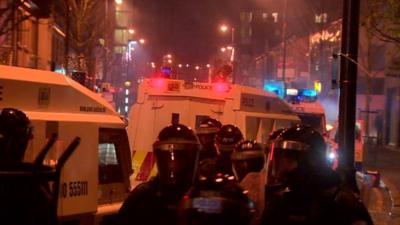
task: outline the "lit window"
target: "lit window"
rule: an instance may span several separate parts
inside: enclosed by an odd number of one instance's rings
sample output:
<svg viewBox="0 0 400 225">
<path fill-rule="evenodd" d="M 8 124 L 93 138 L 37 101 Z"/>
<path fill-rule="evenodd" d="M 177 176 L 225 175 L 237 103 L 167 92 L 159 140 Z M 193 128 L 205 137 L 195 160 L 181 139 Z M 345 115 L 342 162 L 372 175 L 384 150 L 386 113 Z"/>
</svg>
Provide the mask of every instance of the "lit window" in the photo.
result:
<svg viewBox="0 0 400 225">
<path fill-rule="evenodd" d="M 129 89 L 125 89 L 125 95 L 129 95 Z"/>
<path fill-rule="evenodd" d="M 125 112 L 128 112 L 129 108 L 128 106 L 125 106 Z"/>
<path fill-rule="evenodd" d="M 277 23 L 278 21 L 278 14 L 279 13 L 275 12 L 273 13 L 272 14 L 273 19 L 274 17 L 274 22 Z"/>
<path fill-rule="evenodd" d="M 129 102 L 129 100 L 127 96 L 125 99 L 125 104 L 128 104 Z"/>
</svg>

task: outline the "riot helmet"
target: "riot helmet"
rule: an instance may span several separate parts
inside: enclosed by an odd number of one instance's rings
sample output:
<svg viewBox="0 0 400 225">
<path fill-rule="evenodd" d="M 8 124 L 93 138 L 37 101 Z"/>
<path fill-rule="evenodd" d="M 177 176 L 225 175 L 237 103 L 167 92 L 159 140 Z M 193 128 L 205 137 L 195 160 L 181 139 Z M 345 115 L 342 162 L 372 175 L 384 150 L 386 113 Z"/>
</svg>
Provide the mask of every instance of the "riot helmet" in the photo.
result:
<svg viewBox="0 0 400 225">
<path fill-rule="evenodd" d="M 250 172 L 259 172 L 263 169 L 265 160 L 262 145 L 253 140 L 246 140 L 241 142 L 235 146 L 234 151 L 231 156 L 233 171 L 237 179 L 240 181 Z"/>
<path fill-rule="evenodd" d="M 254 214 L 255 210 L 254 204 L 247 195 L 247 191 L 242 189 L 235 180 L 234 176 L 224 176 L 219 173 L 216 177 L 210 178 L 204 178 L 198 181 L 196 185 L 192 187 L 184 197 L 180 205 L 180 221 L 185 225 L 218 225 L 222 224 L 227 225 L 244 225 L 249 224 Z"/>
<path fill-rule="evenodd" d="M 17 109 L 11 108 L 3 108 L 0 113 L 0 161 L 7 162 L 22 162 L 23 160 L 27 145 L 32 135 L 32 128 L 29 120 L 25 113 Z"/>
<path fill-rule="evenodd" d="M 161 130 L 156 141 L 153 145 L 153 150 L 155 155 L 158 172 L 158 177 L 162 185 L 170 186 L 183 189 L 189 187 L 193 182 L 196 173 L 198 157 L 200 146 L 198 139 L 192 130 L 186 126 L 181 124 L 174 124 L 168 126 Z"/>
<path fill-rule="evenodd" d="M 239 128 L 233 125 L 229 124 L 225 125 L 223 125 L 217 133 L 216 136 L 216 144 L 217 150 L 220 155 L 230 155 L 233 151 L 234 148 L 236 144 L 243 140 L 243 136 Z"/>
<path fill-rule="evenodd" d="M 302 178 L 313 172 L 324 169 L 328 167 L 328 162 L 326 156 L 326 145 L 324 139 L 320 133 L 309 126 L 303 125 L 296 125 L 279 134 L 279 136 L 271 143 L 271 150 L 269 153 L 267 164 L 268 173 L 267 184 L 272 185 L 287 183 L 293 183 L 293 179 L 297 179 L 296 183 L 299 183 Z"/>
<path fill-rule="evenodd" d="M 200 153 L 200 158 L 208 158 L 213 157 L 217 155 L 215 147 L 215 136 L 217 132 L 218 132 L 222 125 L 221 124 L 218 120 L 211 118 L 207 118 L 201 122 L 199 126 L 196 130 L 196 133 L 202 146 L 202 150 Z"/>
</svg>

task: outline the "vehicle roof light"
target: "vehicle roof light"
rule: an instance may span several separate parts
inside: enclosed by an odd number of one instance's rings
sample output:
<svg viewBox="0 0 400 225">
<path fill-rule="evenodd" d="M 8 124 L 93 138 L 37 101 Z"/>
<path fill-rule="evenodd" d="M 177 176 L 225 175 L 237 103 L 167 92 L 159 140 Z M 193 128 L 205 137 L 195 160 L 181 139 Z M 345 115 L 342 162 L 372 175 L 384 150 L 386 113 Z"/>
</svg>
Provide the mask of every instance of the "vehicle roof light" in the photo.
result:
<svg viewBox="0 0 400 225">
<path fill-rule="evenodd" d="M 226 83 L 220 82 L 216 82 L 218 83 L 214 83 L 213 87 L 214 91 L 222 93 L 222 92 L 226 92 L 229 91 L 229 85 Z"/>
<path fill-rule="evenodd" d="M 286 95 L 289 95 L 294 96 L 298 95 L 298 90 L 296 89 L 286 89 Z"/>
<path fill-rule="evenodd" d="M 315 90 L 309 89 L 306 89 L 302 90 L 302 95 L 308 97 L 317 97 L 317 92 Z"/>
<path fill-rule="evenodd" d="M 161 78 L 156 78 L 151 80 L 150 81 L 150 86 L 153 88 L 159 89 L 163 89 L 165 86 L 165 79 Z"/>
</svg>

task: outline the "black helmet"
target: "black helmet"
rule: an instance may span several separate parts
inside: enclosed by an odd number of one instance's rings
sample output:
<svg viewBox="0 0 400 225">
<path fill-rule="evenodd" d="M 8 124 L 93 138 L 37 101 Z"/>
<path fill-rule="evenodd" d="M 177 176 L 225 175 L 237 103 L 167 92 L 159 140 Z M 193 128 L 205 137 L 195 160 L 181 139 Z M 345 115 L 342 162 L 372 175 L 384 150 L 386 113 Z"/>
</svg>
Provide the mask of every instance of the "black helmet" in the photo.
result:
<svg viewBox="0 0 400 225">
<path fill-rule="evenodd" d="M 201 121 L 199 128 L 197 128 L 196 133 L 202 146 L 202 150 L 200 153 L 200 160 L 207 158 L 212 158 L 218 155 L 217 154 L 215 147 L 215 136 L 217 132 L 218 132 L 222 125 L 221 124 L 218 120 L 211 118 L 206 118 L 205 120 Z"/>
<path fill-rule="evenodd" d="M 297 125 L 290 128 L 281 133 L 272 143 L 268 159 L 268 184 L 281 183 L 288 177 L 284 177 L 295 172 L 297 173 L 296 177 L 299 178 L 299 174 L 308 174 L 312 172 L 327 168 L 328 166 L 328 162 L 326 156 L 326 145 L 324 139 L 320 133 L 309 126 L 303 125 Z"/>
<path fill-rule="evenodd" d="M 222 224 L 227 225 L 244 225 L 249 224 L 255 212 L 254 203 L 249 198 L 246 191 L 241 188 L 233 176 L 223 176 L 219 174 L 215 177 L 208 179 L 204 178 L 198 181 L 196 185 L 190 189 L 188 193 L 184 197 L 180 205 L 180 221 L 185 225 L 218 225 Z"/>
<path fill-rule="evenodd" d="M 263 148 L 260 144 L 253 140 L 245 140 L 236 145 L 234 151 L 231 156 L 233 168 L 233 171 L 237 179 L 240 181 L 250 172 L 260 172 L 264 166 L 265 161 Z"/>
<path fill-rule="evenodd" d="M 169 186 L 173 186 L 185 188 L 190 186 L 193 182 L 197 167 L 197 163 L 200 146 L 198 139 L 192 130 L 184 125 L 179 124 L 175 124 L 166 127 L 160 132 L 156 141 L 153 145 L 153 150 L 156 158 L 158 174 L 161 184 Z"/>
<path fill-rule="evenodd" d="M 7 162 L 22 162 L 24 155 L 28 142 L 31 137 L 32 133 L 32 129 L 30 125 L 30 121 L 23 111 L 11 108 L 3 108 L 0 113 L 0 161 Z"/>
<path fill-rule="evenodd" d="M 216 135 L 216 143 L 217 149 L 220 154 L 231 154 L 236 144 L 243 140 L 243 136 L 239 128 L 233 125 L 229 124 L 222 126 Z"/>
</svg>

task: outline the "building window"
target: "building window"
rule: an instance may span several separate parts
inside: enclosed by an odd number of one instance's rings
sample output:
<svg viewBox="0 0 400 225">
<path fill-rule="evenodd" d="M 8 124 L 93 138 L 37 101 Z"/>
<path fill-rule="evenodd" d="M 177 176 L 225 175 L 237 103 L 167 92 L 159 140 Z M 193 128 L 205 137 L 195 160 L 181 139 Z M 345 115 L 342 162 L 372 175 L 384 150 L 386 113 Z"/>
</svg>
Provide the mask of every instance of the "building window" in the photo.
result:
<svg viewBox="0 0 400 225">
<path fill-rule="evenodd" d="M 272 15 L 274 23 L 277 23 L 278 21 L 278 15 L 280 15 L 276 12 L 275 12 L 273 13 L 272 14 Z"/>
</svg>

